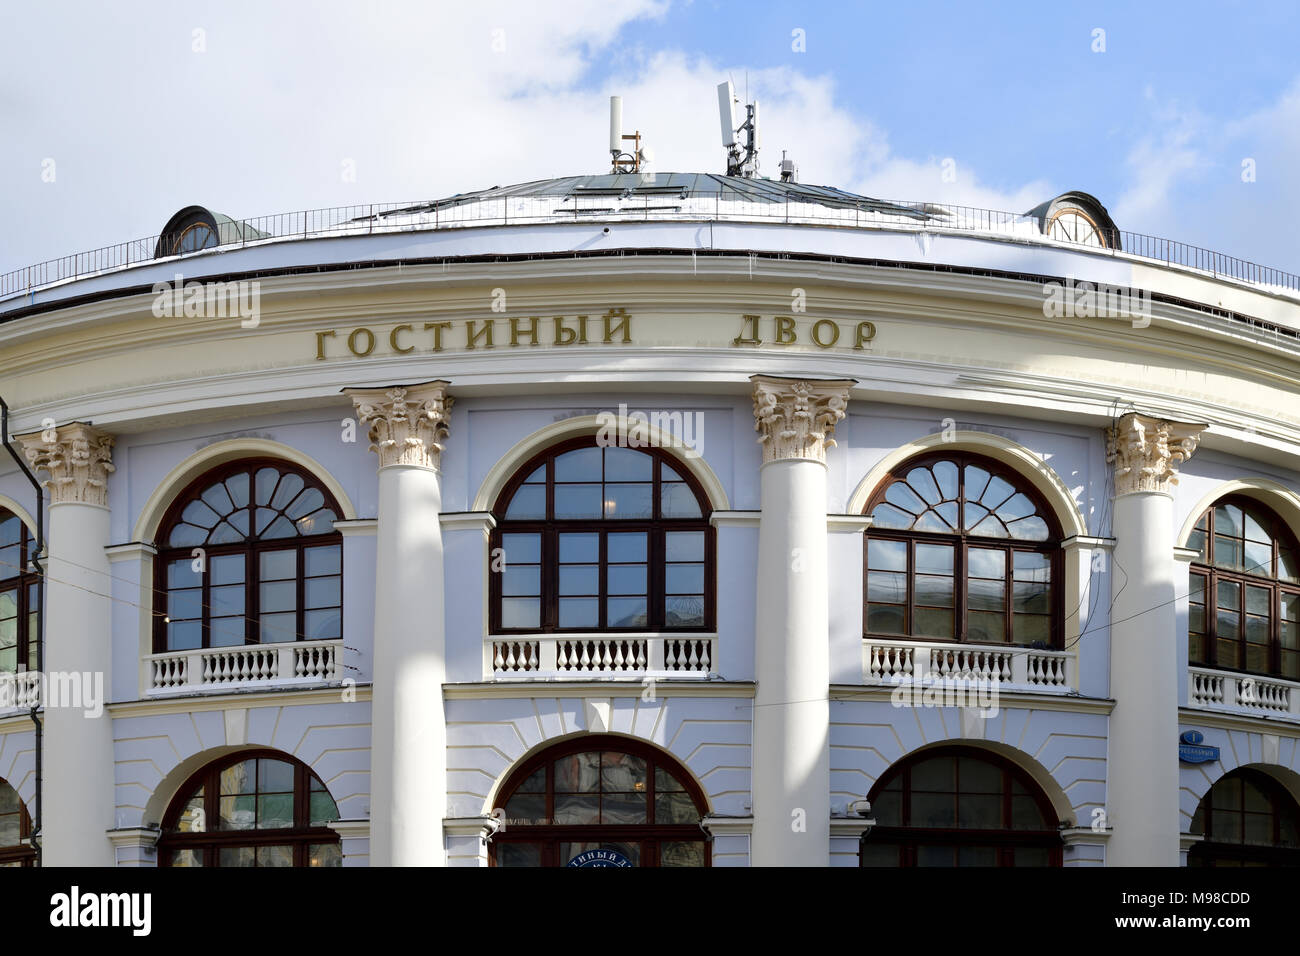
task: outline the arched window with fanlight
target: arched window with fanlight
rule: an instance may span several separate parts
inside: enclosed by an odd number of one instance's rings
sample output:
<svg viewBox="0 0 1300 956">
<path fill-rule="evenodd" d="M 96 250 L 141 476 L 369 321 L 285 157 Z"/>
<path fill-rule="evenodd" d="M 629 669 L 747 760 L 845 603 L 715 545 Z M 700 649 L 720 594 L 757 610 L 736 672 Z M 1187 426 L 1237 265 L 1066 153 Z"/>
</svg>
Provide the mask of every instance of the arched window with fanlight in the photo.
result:
<svg viewBox="0 0 1300 956">
<path fill-rule="evenodd" d="M 322 483 L 307 471 L 280 460 L 246 460 L 222 466 L 193 482 L 170 507 L 160 526 L 154 593 L 166 604 L 155 612 L 155 652 L 294 641 L 339 639 L 342 635 L 342 540 L 334 525 L 342 510 Z"/>
<path fill-rule="evenodd" d="M 968 747 L 945 747 L 924 751 L 890 768 L 869 793 L 875 826 L 861 839 L 859 864 L 864 867 L 1045 867 L 1062 865 L 1062 844 L 1057 816 L 1044 792 L 1026 771 L 999 755 Z"/>
<path fill-rule="evenodd" d="M 1239 768 L 1220 778 L 1200 800 L 1191 825 L 1191 832 L 1203 838 L 1188 851 L 1188 865 L 1199 867 L 1300 866 L 1300 804 L 1276 779 L 1261 771 L 1251 768 Z"/>
<path fill-rule="evenodd" d="M 1059 648 L 1061 643 L 1060 529 L 1052 510 L 1027 480 L 1009 468 L 977 455 L 941 454 L 909 460 L 881 483 L 870 499 L 865 512 L 873 518 L 865 537 L 865 635 L 883 639 L 912 638 Z"/>
<path fill-rule="evenodd" d="M 1199 554 L 1191 566 L 1189 606 L 1189 660 L 1192 664 L 1300 680 L 1300 556 L 1294 536 L 1280 517 L 1256 500 L 1231 496 L 1215 504 L 1199 518 L 1187 544 Z"/>
<path fill-rule="evenodd" d="M 498 497 L 492 545 L 504 558 L 503 567 L 491 577 L 491 626 L 494 632 L 701 631 L 713 628 L 714 541 L 707 497 L 685 467 L 663 450 L 600 446 L 592 436 L 552 447 L 523 465 Z"/>
<path fill-rule="evenodd" d="M 160 866 L 209 867 L 329 867 L 342 865 L 340 835 L 328 826 L 339 819 L 339 811 L 327 787 L 308 766 L 286 754 L 275 751 L 242 752 L 215 761 L 188 778 L 164 814 L 158 848 Z"/>
<path fill-rule="evenodd" d="M 509 776 L 501 789 L 499 804 L 503 809 L 505 826 L 492 840 L 489 859 L 492 865 L 510 867 L 700 867 L 710 865 L 710 848 L 700 822 L 708 810 L 705 796 L 689 773 L 670 755 L 650 745 L 615 735 L 587 735 L 555 745 L 527 760 Z"/>
<path fill-rule="evenodd" d="M 36 852 L 28 841 L 31 835 L 31 821 L 25 806 L 16 790 L 0 777 L 0 867 L 29 867 L 34 865 Z"/>
<path fill-rule="evenodd" d="M 25 523 L 10 511 L 0 508 L 0 673 L 12 673 L 21 669 L 37 671 L 37 655 L 39 599 L 38 577 L 33 563 L 35 541 Z"/>
</svg>

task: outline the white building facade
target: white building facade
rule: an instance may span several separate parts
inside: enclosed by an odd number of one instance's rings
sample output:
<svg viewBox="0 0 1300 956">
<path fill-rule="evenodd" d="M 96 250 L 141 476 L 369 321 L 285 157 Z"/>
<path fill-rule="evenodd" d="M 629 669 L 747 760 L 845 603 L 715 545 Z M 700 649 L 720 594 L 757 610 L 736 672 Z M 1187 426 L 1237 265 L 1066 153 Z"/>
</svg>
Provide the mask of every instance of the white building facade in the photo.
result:
<svg viewBox="0 0 1300 956">
<path fill-rule="evenodd" d="M 1091 866 L 1288 863 L 1300 852 L 1300 356 L 1297 277 L 1119 232 L 1092 197 L 1072 192 L 1022 216 L 891 204 L 796 184 L 673 174 L 559 179 L 428 204 L 236 222 L 191 206 L 151 240 L 0 277 L 0 386 L 15 450 L 44 485 L 44 506 L 16 460 L 0 462 L 0 863 L 56 865 Z"/>
</svg>

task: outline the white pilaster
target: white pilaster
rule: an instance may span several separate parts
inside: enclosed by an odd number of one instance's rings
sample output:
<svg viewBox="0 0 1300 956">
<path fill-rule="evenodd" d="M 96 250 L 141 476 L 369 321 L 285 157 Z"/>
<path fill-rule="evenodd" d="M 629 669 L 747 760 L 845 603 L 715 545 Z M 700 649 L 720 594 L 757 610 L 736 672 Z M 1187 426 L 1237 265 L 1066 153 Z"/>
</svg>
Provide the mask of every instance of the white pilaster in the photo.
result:
<svg viewBox="0 0 1300 956">
<path fill-rule="evenodd" d="M 825 456 L 835 424 L 844 417 L 852 381 L 810 381 L 754 376 L 754 411 L 763 451 L 760 481 L 761 510 L 758 540 L 755 671 L 757 680 L 754 716 L 752 863 L 759 866 L 828 866 L 830 850 L 829 751 L 829 653 L 827 560 L 827 484 Z"/>
<path fill-rule="evenodd" d="M 112 725 L 105 699 L 111 685 L 111 575 L 107 548 L 110 540 L 107 476 L 114 470 L 111 461 L 112 437 L 80 422 L 19 438 L 32 468 L 48 473 L 49 510 L 45 593 L 44 712 L 42 803 L 43 866 L 114 866 L 116 854 L 107 832 L 114 828 L 115 793 Z"/>
<path fill-rule="evenodd" d="M 379 492 L 376 569 L 372 733 L 370 862 L 378 866 L 445 865 L 446 857 L 442 823 L 446 808 L 446 730 L 442 687 L 445 677 L 445 627 L 443 589 L 443 549 L 440 525 L 440 456 L 452 401 L 442 380 L 423 384 L 382 389 L 347 389 L 362 422 L 368 425 L 371 449 L 379 455 Z"/>
<path fill-rule="evenodd" d="M 1113 557 L 1111 627 L 1111 694 L 1116 703 L 1110 719 L 1106 817 L 1115 834 L 1105 849 L 1108 866 L 1175 866 L 1179 865 L 1178 724 L 1176 565 L 1172 551 L 1174 536 L 1171 486 L 1177 482 L 1177 466 L 1193 454 L 1204 426 L 1173 423 L 1133 413 L 1123 415 L 1108 433 L 1108 461 L 1114 464 L 1115 493 L 1113 519 L 1116 541 Z"/>
</svg>

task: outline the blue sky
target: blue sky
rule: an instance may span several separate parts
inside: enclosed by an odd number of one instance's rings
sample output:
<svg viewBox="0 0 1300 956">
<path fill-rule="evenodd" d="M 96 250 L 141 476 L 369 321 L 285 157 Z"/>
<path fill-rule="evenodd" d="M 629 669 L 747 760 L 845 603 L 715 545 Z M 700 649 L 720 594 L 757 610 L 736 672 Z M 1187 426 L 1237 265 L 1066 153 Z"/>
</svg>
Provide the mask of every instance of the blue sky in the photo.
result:
<svg viewBox="0 0 1300 956">
<path fill-rule="evenodd" d="M 766 173 L 788 148 L 801 165 L 801 178 L 890 198 L 945 201 L 1021 211 L 1070 187 L 1096 194 L 1124 229 L 1170 237 L 1300 272 L 1300 242 L 1292 226 L 1300 200 L 1300 57 L 1296 56 L 1300 10 L 1287 3 L 906 4 L 556 0 L 546 3 L 352 3 L 324 0 L 307 19 L 297 6 L 240 1 L 173 3 L 143 1 L 129 7 L 51 2 L 7 11 L 14 43 L 0 62 L 0 270 L 157 232 L 173 211 L 196 202 L 239 218 L 319 206 L 421 199 L 545 176 L 605 171 L 606 97 L 624 95 L 626 126 L 643 130 L 661 171 L 722 171 L 713 86 L 729 75 L 763 100 Z M 955 163 L 956 181 L 941 178 L 944 160 Z M 795 29 L 803 31 L 805 51 L 791 49 Z M 1254 181 L 1242 181 L 1245 160 L 1254 161 Z"/>
</svg>

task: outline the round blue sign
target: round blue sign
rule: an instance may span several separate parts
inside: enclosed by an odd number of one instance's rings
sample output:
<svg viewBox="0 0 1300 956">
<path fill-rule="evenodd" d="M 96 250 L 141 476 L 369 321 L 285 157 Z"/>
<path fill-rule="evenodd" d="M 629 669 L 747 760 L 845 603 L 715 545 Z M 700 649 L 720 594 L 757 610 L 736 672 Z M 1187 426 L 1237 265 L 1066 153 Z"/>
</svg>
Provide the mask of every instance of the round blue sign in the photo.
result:
<svg viewBox="0 0 1300 956">
<path fill-rule="evenodd" d="M 1181 740 L 1186 744 L 1197 745 L 1203 743 L 1204 737 L 1201 732 L 1194 730 L 1185 731 L 1181 736 Z"/>
<path fill-rule="evenodd" d="M 631 860 L 623 854 L 615 850 L 604 848 L 593 850 L 585 851 L 575 856 L 567 863 L 566 867 L 608 867 L 629 868 L 633 867 Z"/>
</svg>

